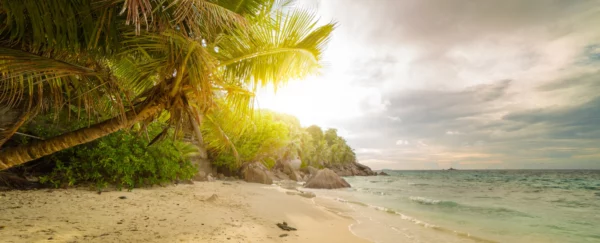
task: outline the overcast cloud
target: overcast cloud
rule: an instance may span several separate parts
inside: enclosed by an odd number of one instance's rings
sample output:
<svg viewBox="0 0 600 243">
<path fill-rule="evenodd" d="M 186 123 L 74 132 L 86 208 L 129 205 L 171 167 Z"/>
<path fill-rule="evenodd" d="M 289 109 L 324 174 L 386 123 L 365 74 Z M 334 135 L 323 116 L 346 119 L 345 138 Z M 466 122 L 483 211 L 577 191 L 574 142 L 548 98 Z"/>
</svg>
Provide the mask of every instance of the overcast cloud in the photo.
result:
<svg viewBox="0 0 600 243">
<path fill-rule="evenodd" d="M 347 94 L 356 91 L 353 99 L 345 95 L 346 105 L 357 107 L 338 117 L 319 116 L 321 125 L 339 128 L 356 150 L 360 161 L 375 168 L 409 169 L 472 168 L 600 168 L 600 44 L 600 6 L 596 1 L 552 0 L 506 0 L 502 1 L 480 0 L 453 0 L 445 1 L 423 0 L 304 0 L 303 5 L 316 8 L 324 20 L 335 19 L 339 25 L 325 55 L 328 65 L 320 79 L 322 83 L 332 83 Z M 315 100 L 321 94 L 314 91 Z M 360 96 L 360 90 L 369 94 Z"/>
</svg>

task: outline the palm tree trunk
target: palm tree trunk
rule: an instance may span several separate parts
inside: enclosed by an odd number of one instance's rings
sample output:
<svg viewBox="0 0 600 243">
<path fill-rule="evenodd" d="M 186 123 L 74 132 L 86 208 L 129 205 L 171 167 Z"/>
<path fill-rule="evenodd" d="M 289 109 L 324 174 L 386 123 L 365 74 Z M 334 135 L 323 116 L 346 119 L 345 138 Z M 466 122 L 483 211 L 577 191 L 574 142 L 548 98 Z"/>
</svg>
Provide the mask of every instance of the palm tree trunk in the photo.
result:
<svg viewBox="0 0 600 243">
<path fill-rule="evenodd" d="M 200 128 L 200 127 L 201 122 L 202 124 L 203 116 L 199 114 L 190 114 L 190 119 L 194 132 L 197 142 L 198 149 L 199 155 L 201 159 L 207 159 L 208 157 L 206 148 L 204 143 L 202 134 Z M 197 117 L 195 119 L 191 116 L 193 115 Z"/>
<path fill-rule="evenodd" d="M 8 141 L 18 130 L 27 120 L 29 112 L 23 112 L 18 118 L 15 124 L 11 127 L 8 129 L 1 129 L 0 127 L 0 149 L 4 143 Z"/>
<path fill-rule="evenodd" d="M 126 113 L 127 120 L 124 122 L 122 118 L 116 117 L 96 124 L 89 127 L 83 128 L 54 137 L 46 140 L 35 142 L 31 144 L 17 147 L 13 147 L 0 151 L 0 170 L 4 170 L 51 154 L 81 144 L 87 143 L 132 125 L 138 122 L 156 115 L 164 109 L 166 102 L 154 102 L 145 106 L 138 112 L 131 110 Z"/>
</svg>

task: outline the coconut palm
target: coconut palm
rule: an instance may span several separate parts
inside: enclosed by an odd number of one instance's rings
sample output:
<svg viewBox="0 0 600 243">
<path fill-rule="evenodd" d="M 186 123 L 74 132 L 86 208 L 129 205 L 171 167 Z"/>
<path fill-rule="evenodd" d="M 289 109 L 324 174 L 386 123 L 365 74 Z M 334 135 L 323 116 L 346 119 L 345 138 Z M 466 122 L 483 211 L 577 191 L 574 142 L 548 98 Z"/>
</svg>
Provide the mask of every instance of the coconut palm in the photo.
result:
<svg viewBox="0 0 600 243">
<path fill-rule="evenodd" d="M 282 85 L 286 80 L 301 78 L 318 71 L 323 47 L 333 29 L 333 24 L 317 26 L 315 16 L 306 10 L 291 9 L 275 0 L 186 0 L 173 1 L 161 0 L 109 0 L 47 1 L 24 0 L 20 1 L 2 1 L 0 7 L 0 103 L 22 112 L 16 122 L 2 132 L 0 145 L 22 125 L 39 113 L 64 109 L 76 111 L 77 115 L 100 120 L 86 127 L 38 142 L 17 147 L 8 147 L 0 151 L 0 169 L 6 169 L 101 137 L 136 124 L 147 124 L 166 112 L 169 124 L 176 128 L 176 133 L 190 130 L 201 140 L 200 122 L 205 121 L 218 123 L 211 113 L 228 108 L 241 114 L 249 110 L 256 89 L 267 84 Z"/>
</svg>

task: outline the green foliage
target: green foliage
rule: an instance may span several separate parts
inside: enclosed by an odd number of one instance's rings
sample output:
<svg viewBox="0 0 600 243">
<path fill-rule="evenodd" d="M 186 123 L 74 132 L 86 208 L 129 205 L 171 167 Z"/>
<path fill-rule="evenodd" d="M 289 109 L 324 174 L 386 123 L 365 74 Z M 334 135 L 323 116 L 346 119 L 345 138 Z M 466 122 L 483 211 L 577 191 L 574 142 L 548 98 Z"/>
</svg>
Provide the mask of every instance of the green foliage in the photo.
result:
<svg viewBox="0 0 600 243">
<path fill-rule="evenodd" d="M 277 118 L 278 114 L 268 111 L 256 111 L 254 115 L 246 120 L 236 121 L 237 126 L 245 127 L 244 132 L 238 136 L 228 136 L 235 147 L 239 156 L 239 161 L 243 162 L 250 162 L 259 161 L 264 163 L 267 167 L 275 165 L 276 160 L 283 158 L 286 153 L 286 147 L 289 143 L 289 129 L 288 124 Z M 238 168 L 241 164 L 236 159 L 232 151 L 220 149 L 222 147 L 216 146 L 219 142 L 218 138 L 209 133 L 205 138 L 209 146 L 208 150 L 212 152 L 213 164 L 219 167 L 225 167 L 234 170 Z M 231 131 L 223 131 L 227 133 Z"/>
<path fill-rule="evenodd" d="M 259 109 L 253 116 L 242 119 L 228 119 L 224 116 L 220 119 L 235 120 L 235 126 L 224 130 L 216 136 L 212 129 L 205 129 L 205 140 L 214 165 L 218 167 L 224 167 L 234 171 L 243 163 L 259 161 L 269 168 L 273 166 L 278 160 L 286 160 L 299 158 L 302 162 L 302 168 L 310 165 L 317 168 L 322 168 L 326 164 L 350 163 L 356 161 L 354 152 L 347 144 L 345 140 L 337 135 L 337 129 L 327 129 L 324 134 L 322 129 L 315 125 L 306 128 L 302 128 L 297 118 L 293 116 Z M 227 137 L 227 141 L 232 143 L 239 155 L 239 162 L 231 150 L 222 145 L 223 141 L 220 137 Z"/>
<path fill-rule="evenodd" d="M 92 143 L 78 146 L 53 154 L 49 157 L 50 161 L 56 163 L 55 169 L 49 174 L 40 178 L 42 183 L 48 183 L 58 187 L 64 187 L 85 184 L 92 184 L 98 189 L 113 185 L 120 189 L 124 187 L 130 189 L 137 187 L 168 183 L 177 179 L 184 180 L 189 179 L 196 173 L 196 169 L 187 158 L 198 150 L 192 145 L 177 141 L 167 140 L 158 142 L 149 147 L 147 140 L 127 131 L 120 131 L 104 137 Z M 148 134 L 155 135 L 162 131 L 162 127 L 155 123 L 148 127 Z"/>
<path fill-rule="evenodd" d="M 277 87 L 292 79 L 302 79 L 311 74 L 316 74 L 322 66 L 322 51 L 335 27 L 334 23 L 319 25 L 319 18 L 310 11 L 292 6 L 291 1 L 265 0 L 202 0 L 188 1 L 166 0 L 106 1 L 88 0 L 66 1 L 28 1 L 20 2 L 0 0 L 0 19 L 3 23 L 0 33 L 0 103 L 21 111 L 27 119 L 49 111 L 58 111 L 74 105 L 86 116 L 103 115 L 102 120 L 113 119 L 121 123 L 90 123 L 97 135 L 84 137 L 61 133 L 68 142 L 57 146 L 57 139 L 35 143 L 40 152 L 32 156 L 17 156 L 32 147 L 8 148 L 0 151 L 0 169 L 6 169 L 55 152 L 63 148 L 87 142 L 116 130 L 127 128 L 137 122 L 149 123 L 162 112 L 169 112 L 169 118 L 166 122 L 177 130 L 175 135 L 183 131 L 198 133 L 203 122 L 210 123 L 215 134 L 221 134 L 221 141 L 228 140 L 217 114 L 224 109 L 247 115 L 251 110 L 256 89 L 269 85 Z M 241 149 L 247 160 L 267 147 L 278 147 L 268 140 L 264 145 Z M 7 131 L 15 130 L 24 123 L 16 122 Z M 235 149 L 231 151 L 237 162 L 241 160 Z"/>
</svg>

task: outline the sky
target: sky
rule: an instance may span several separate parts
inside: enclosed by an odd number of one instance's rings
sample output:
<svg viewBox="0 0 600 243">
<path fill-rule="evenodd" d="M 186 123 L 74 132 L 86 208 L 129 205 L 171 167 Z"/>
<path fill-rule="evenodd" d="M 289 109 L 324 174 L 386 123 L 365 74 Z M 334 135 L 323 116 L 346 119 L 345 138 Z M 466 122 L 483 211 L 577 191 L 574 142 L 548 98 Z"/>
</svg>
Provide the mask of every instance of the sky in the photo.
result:
<svg viewBox="0 0 600 243">
<path fill-rule="evenodd" d="M 600 5 L 596 1 L 562 0 L 447 0 L 301 0 L 300 5 L 314 10 L 323 22 L 335 21 L 338 25 L 324 53 L 324 66 L 320 74 L 301 80 L 292 81 L 275 93 L 269 87 L 260 91 L 257 99 L 258 107 L 296 115 L 304 126 L 315 124 L 327 128 L 336 128 L 354 149 L 360 162 L 374 169 L 445 169 L 450 167 L 462 169 L 600 169 L 600 28 Z"/>
</svg>

